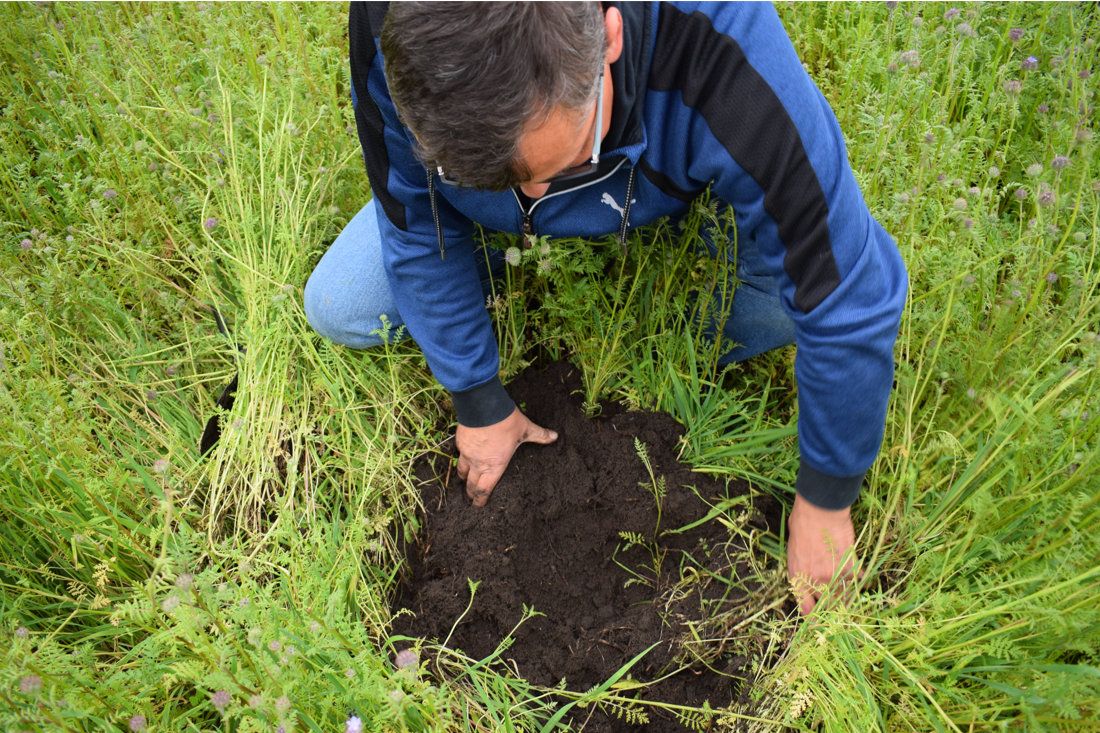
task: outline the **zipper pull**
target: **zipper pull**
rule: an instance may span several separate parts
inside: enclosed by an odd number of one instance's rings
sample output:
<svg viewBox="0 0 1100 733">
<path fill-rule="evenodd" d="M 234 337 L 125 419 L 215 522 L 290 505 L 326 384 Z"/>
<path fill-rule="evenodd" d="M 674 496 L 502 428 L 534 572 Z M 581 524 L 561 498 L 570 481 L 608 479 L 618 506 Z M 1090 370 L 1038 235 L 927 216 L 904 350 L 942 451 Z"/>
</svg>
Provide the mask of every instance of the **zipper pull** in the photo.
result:
<svg viewBox="0 0 1100 733">
<path fill-rule="evenodd" d="M 513 188 L 512 191 L 521 214 L 522 218 L 522 233 L 527 236 L 534 236 L 535 232 L 533 224 L 533 217 L 532 212 L 534 205 L 530 207 L 525 206 L 520 197 L 519 188 Z"/>
</svg>

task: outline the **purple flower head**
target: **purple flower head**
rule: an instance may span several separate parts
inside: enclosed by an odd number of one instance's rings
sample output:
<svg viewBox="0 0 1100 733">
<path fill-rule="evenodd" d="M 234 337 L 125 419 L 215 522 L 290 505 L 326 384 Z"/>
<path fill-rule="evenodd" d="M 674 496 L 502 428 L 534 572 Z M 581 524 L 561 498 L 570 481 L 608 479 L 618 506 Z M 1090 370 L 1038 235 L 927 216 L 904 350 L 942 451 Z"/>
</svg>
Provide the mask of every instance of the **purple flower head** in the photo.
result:
<svg viewBox="0 0 1100 733">
<path fill-rule="evenodd" d="M 1041 206 L 1048 206 L 1052 204 L 1055 199 L 1055 194 L 1051 191 L 1044 191 L 1039 194 L 1038 201 Z"/>
<path fill-rule="evenodd" d="M 212 231 L 218 224 L 218 220 L 213 217 L 208 217 L 204 222 L 203 227 L 208 231 Z"/>
<path fill-rule="evenodd" d="M 1022 87 L 1021 82 L 1015 80 L 1011 80 L 1006 82 L 1004 86 L 1005 91 L 1009 94 L 1014 96 L 1020 93 Z"/>
<path fill-rule="evenodd" d="M 944 20 L 950 20 L 959 17 L 960 13 L 959 9 L 955 8 L 951 8 L 945 12 L 944 16 Z"/>
<path fill-rule="evenodd" d="M 357 716 L 352 715 L 346 722 L 345 733 L 362 733 L 363 729 L 363 725 L 361 719 Z"/>
<path fill-rule="evenodd" d="M 973 28 L 969 23 L 964 22 L 955 27 L 956 32 L 961 35 L 965 37 L 975 37 L 976 33 Z"/>
<path fill-rule="evenodd" d="M 137 733 L 144 730 L 147 722 L 145 715 L 138 714 L 130 718 L 129 723 L 129 727 L 130 731 Z"/>
<path fill-rule="evenodd" d="M 1021 28 L 1014 28 L 1009 31 L 1008 36 L 1012 42 L 1017 42 L 1022 38 L 1024 34 L 1024 30 Z"/>
<path fill-rule="evenodd" d="M 278 640 L 274 640 L 269 643 L 268 647 L 271 651 L 276 652 L 281 649 L 281 644 Z"/>
<path fill-rule="evenodd" d="M 1078 77 L 1083 80 L 1091 78 L 1091 72 L 1087 69 L 1083 69 L 1078 72 Z"/>
<path fill-rule="evenodd" d="M 1067 156 L 1058 155 L 1051 162 L 1051 167 L 1057 170 L 1062 170 L 1066 168 L 1070 162 Z"/>
<path fill-rule="evenodd" d="M 1034 177 L 1040 175 L 1044 169 L 1040 163 L 1032 163 L 1026 170 L 1026 174 L 1031 177 Z"/>
<path fill-rule="evenodd" d="M 1049 112 L 1049 106 L 1045 104 L 1042 104 L 1037 106 L 1037 111 L 1042 114 Z"/>
<path fill-rule="evenodd" d="M 995 166 L 990 166 L 988 173 L 989 176 L 994 178 L 999 177 L 1001 172 L 999 168 Z"/>
<path fill-rule="evenodd" d="M 918 52 L 915 50 L 908 50 L 901 53 L 899 59 L 900 63 L 911 67 L 912 68 L 919 66 L 920 61 Z"/>
<path fill-rule="evenodd" d="M 229 692 L 224 690 L 221 690 L 212 694 L 210 699 L 213 706 L 220 712 L 231 702 L 231 696 Z"/>
<path fill-rule="evenodd" d="M 15 634 L 16 638 L 24 639 L 28 638 L 29 634 L 29 630 L 25 627 L 21 626 L 16 629 Z"/>
<path fill-rule="evenodd" d="M 1058 274 L 1054 272 L 1051 272 L 1046 275 L 1046 281 L 1051 284 L 1056 284 L 1059 278 Z"/>
<path fill-rule="evenodd" d="M 934 142 L 935 141 L 935 137 L 933 133 L 927 133 L 924 137 L 924 141 L 929 144 Z"/>
<path fill-rule="evenodd" d="M 20 247 L 24 250 L 29 250 L 33 248 L 33 242 L 28 238 L 24 238 L 20 243 Z"/>
<path fill-rule="evenodd" d="M 165 613 L 170 614 L 179 607 L 181 601 L 178 595 L 170 595 L 162 601 L 161 606 L 162 609 Z"/>
<path fill-rule="evenodd" d="M 113 189 L 107 189 L 102 195 L 103 198 L 109 200 L 117 198 L 117 192 Z"/>
<path fill-rule="evenodd" d="M 1022 201 L 1028 197 L 1028 192 L 1025 188 L 1021 187 L 1015 191 L 1015 195 L 1017 199 Z"/>
<path fill-rule="evenodd" d="M 154 461 L 152 469 L 155 473 L 162 474 L 166 473 L 169 468 L 169 462 L 165 459 L 161 458 Z"/>
<path fill-rule="evenodd" d="M 29 675 L 21 679 L 19 687 L 21 693 L 25 695 L 32 695 L 42 690 L 43 682 L 41 677 L 37 675 Z"/>
<path fill-rule="evenodd" d="M 398 669 L 403 669 L 411 667 L 415 667 L 418 663 L 418 655 L 413 649 L 407 649 L 397 653 L 395 660 L 395 664 Z"/>
<path fill-rule="evenodd" d="M 966 217 L 963 222 L 964 229 L 971 229 L 974 225 L 974 220 L 970 217 Z"/>
<path fill-rule="evenodd" d="M 508 264 L 512 266 L 518 266 L 521 262 L 521 253 L 518 247 L 508 247 L 505 253 L 505 259 Z"/>
<path fill-rule="evenodd" d="M 1037 58 L 1033 56 L 1028 56 L 1021 64 L 1021 69 L 1026 70 L 1034 70 L 1038 68 L 1038 62 Z"/>
<path fill-rule="evenodd" d="M 891 61 L 886 67 L 887 73 L 893 74 L 898 72 L 899 68 L 897 64 Z"/>
</svg>

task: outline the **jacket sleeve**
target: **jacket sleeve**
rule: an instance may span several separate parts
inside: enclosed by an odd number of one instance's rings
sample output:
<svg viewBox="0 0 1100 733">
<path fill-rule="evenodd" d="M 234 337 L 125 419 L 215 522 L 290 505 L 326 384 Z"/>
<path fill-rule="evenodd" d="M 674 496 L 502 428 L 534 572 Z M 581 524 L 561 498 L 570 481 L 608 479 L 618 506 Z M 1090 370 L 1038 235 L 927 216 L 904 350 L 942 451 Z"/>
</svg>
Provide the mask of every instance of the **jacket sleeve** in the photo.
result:
<svg viewBox="0 0 1100 733">
<path fill-rule="evenodd" d="M 428 171 L 415 155 L 411 133 L 401 124 L 387 89 L 377 39 L 385 12 L 385 3 L 352 3 L 349 13 L 349 38 L 353 102 L 356 124 L 373 195 L 377 198 L 384 265 L 398 311 L 411 336 L 417 341 L 436 379 L 452 394 L 459 422 L 474 427 L 492 424 L 507 417 L 515 406 L 499 381 L 499 358 L 495 337 L 483 298 L 474 252 L 473 223 L 457 212 L 442 196 L 429 196 Z M 437 217 L 444 243 L 442 250 L 437 233 Z"/>
<path fill-rule="evenodd" d="M 795 368 L 798 387 L 800 462 L 796 490 L 813 504 L 830 509 L 846 508 L 857 498 L 865 473 L 879 452 L 894 369 L 893 351 L 907 290 L 907 275 L 896 245 L 869 212 L 850 167 L 842 134 L 831 108 L 806 73 L 774 9 L 768 4 L 715 3 L 694 8 L 662 6 L 657 47 L 666 56 L 659 84 L 679 88 L 684 104 L 697 111 L 687 132 L 693 152 L 687 175 L 701 182 L 714 181 L 712 190 L 734 208 L 740 239 L 750 238 L 758 247 L 771 274 L 779 279 L 782 303 L 795 324 L 797 351 Z"/>
</svg>

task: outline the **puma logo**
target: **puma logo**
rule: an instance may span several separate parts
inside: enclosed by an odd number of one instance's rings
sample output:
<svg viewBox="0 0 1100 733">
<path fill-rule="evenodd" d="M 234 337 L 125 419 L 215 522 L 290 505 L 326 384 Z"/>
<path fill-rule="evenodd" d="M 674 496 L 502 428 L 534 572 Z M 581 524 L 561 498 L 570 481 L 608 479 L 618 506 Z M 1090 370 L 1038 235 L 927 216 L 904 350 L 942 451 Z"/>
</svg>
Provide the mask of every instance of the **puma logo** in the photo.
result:
<svg viewBox="0 0 1100 733">
<path fill-rule="evenodd" d="M 613 197 L 608 192 L 604 192 L 601 198 L 601 202 L 609 206 L 619 213 L 621 217 L 625 213 L 623 207 L 619 206 Z M 637 199 L 631 199 L 631 205 L 637 203 Z"/>
</svg>

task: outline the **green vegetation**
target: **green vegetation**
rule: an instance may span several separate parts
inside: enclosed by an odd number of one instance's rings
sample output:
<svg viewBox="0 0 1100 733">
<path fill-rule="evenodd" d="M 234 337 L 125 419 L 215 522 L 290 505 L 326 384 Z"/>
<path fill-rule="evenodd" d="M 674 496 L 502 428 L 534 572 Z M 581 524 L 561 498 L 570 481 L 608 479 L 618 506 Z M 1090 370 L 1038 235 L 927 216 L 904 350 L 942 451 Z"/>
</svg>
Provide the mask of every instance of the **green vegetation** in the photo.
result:
<svg viewBox="0 0 1100 733">
<path fill-rule="evenodd" d="M 402 571 L 401 547 L 417 533 L 411 459 L 443 442 L 450 408 L 414 346 L 405 342 L 362 353 L 334 346 L 311 333 L 301 307 L 302 285 L 326 246 L 370 195 L 349 108 L 345 5 L 13 4 L 0 6 L 5 39 L 0 57 L 0 721 L 3 730 L 341 730 L 352 714 L 369 730 L 541 729 L 575 696 L 530 687 L 500 666 L 449 652 L 435 662 L 395 663 L 387 603 Z M 738 564 L 770 589 L 733 617 L 717 617 L 689 645 L 699 659 L 716 638 L 757 658 L 752 709 L 720 711 L 717 719 L 742 727 L 838 730 L 1077 730 L 1100 727 L 1100 363 L 1100 170 L 1096 139 L 1099 18 L 1091 7 L 1071 5 L 799 4 L 779 8 L 797 47 L 848 135 L 850 157 L 870 207 L 897 240 L 911 271 L 911 295 L 897 347 L 897 379 L 883 449 L 855 514 L 868 585 L 847 608 L 822 609 L 811 625 L 774 614 L 786 579 L 755 568 L 782 551 L 782 538 L 753 535 L 753 553 Z M 725 272 L 692 256 L 696 234 L 663 223 L 633 234 L 624 255 L 617 242 L 540 242 L 509 269 L 493 308 L 507 378 L 537 355 L 572 358 L 583 371 L 588 405 L 608 399 L 669 411 L 688 427 L 684 456 L 703 470 L 744 477 L 789 502 L 796 460 L 790 349 L 719 373 L 702 313 L 691 314 L 691 293 L 733 286 Z M 241 385 L 217 446 L 203 460 L 198 441 L 219 393 L 237 371 Z M 634 713 L 625 677 L 585 696 Z M 725 214 L 701 200 L 692 220 L 737 240 Z M 725 507 L 712 518 L 738 528 L 738 507 Z M 217 329 L 213 308 L 224 314 L 230 337 Z"/>
</svg>

